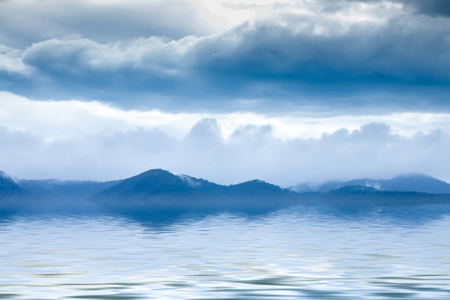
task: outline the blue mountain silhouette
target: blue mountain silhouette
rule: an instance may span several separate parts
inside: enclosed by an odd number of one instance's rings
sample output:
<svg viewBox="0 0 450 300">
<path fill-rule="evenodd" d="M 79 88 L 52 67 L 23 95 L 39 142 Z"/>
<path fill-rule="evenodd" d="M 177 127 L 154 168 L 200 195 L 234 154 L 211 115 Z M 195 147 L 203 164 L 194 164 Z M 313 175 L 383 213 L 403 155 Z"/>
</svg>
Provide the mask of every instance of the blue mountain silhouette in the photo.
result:
<svg viewBox="0 0 450 300">
<path fill-rule="evenodd" d="M 19 184 L 18 184 L 9 176 L 5 173 L 1 171 L 0 172 L 0 199 L 3 197 L 16 195 L 21 194 L 25 191 L 21 188 Z"/>
<path fill-rule="evenodd" d="M 410 174 L 405 174 L 389 179 L 382 179 L 378 180 L 372 179 L 357 179 L 343 182 L 335 181 L 329 181 L 314 189 L 305 184 L 301 184 L 289 189 L 299 192 L 318 192 L 325 193 L 334 190 L 350 187 L 354 187 L 358 186 L 370 188 L 380 191 L 412 192 L 430 193 L 437 194 L 450 194 L 450 184 L 438 179 L 423 174 L 414 173 Z"/>
</svg>

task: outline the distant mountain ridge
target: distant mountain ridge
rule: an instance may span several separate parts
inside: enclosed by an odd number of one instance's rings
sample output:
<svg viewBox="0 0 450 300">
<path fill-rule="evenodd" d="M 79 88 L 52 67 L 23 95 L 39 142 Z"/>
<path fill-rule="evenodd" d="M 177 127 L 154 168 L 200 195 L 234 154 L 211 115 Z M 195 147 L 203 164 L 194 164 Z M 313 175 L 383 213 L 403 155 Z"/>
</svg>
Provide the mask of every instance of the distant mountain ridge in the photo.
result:
<svg viewBox="0 0 450 300">
<path fill-rule="evenodd" d="M 185 175 L 175 175 L 167 171 L 159 169 L 154 169 L 124 180 L 108 189 L 92 197 L 94 201 L 106 207 L 119 210 L 160 209 L 174 208 L 181 209 L 245 209 L 266 208 L 271 209 L 293 205 L 333 205 L 349 207 L 362 207 L 368 205 L 396 205 L 446 203 L 450 201 L 450 195 L 438 195 L 448 184 L 428 176 L 415 174 L 400 176 L 390 180 L 372 180 L 368 179 L 354 180 L 342 183 L 332 183 L 322 188 L 327 190 L 322 192 L 299 193 L 259 180 L 254 180 L 228 186 L 216 184 L 203 179 L 196 178 Z M 380 190 L 383 188 L 392 188 L 398 191 Z M 423 191 L 437 192 L 434 195 Z"/>
<path fill-rule="evenodd" d="M 306 192 L 317 192 L 324 193 L 343 188 L 353 186 L 358 186 L 369 187 L 379 191 L 400 192 L 416 192 L 436 194 L 450 194 L 450 184 L 446 182 L 423 174 L 414 173 L 410 174 L 405 174 L 389 179 L 382 179 L 378 180 L 370 179 L 357 179 L 343 182 L 335 181 L 330 181 L 325 183 L 314 189 L 307 184 L 300 184 L 289 189 L 299 193 Z"/>
<path fill-rule="evenodd" d="M 286 189 L 261 180 L 254 180 L 232 185 L 220 185 L 207 180 L 186 175 L 176 175 L 161 169 L 153 169 L 123 180 L 104 182 L 44 180 L 14 180 L 3 172 L 0 173 L 0 207 L 25 207 L 31 205 L 38 207 L 77 207 L 88 204 L 117 209 L 184 208 L 231 209 L 235 208 L 270 209 L 294 204 L 319 205 L 363 205 L 420 204 L 450 202 L 450 184 L 432 177 L 420 174 L 401 175 L 391 179 L 376 180 L 370 179 L 360 179 L 343 182 L 328 182 L 314 190 L 304 183 L 297 188 Z"/>
<path fill-rule="evenodd" d="M 137 197 L 160 196 L 172 196 L 176 195 L 181 196 L 188 196 L 192 194 L 196 191 L 206 191 L 220 189 L 220 186 L 205 180 L 195 178 L 185 175 L 175 175 L 165 170 L 159 169 L 153 169 L 132 177 L 128 178 L 113 186 L 99 193 L 98 196 L 103 197 L 122 197 L 127 195 Z"/>
<path fill-rule="evenodd" d="M 292 194 L 292 192 L 275 185 L 259 180 L 254 180 L 234 185 L 225 186 L 213 183 L 206 180 L 184 175 L 175 175 L 167 171 L 160 169 L 153 169 L 127 179 L 105 190 L 94 196 L 95 199 L 101 201 L 119 200 L 126 199 L 147 201 L 149 199 L 156 201 L 163 201 L 177 198 L 183 201 L 187 199 L 193 199 L 197 202 L 205 200 L 216 199 L 243 199 L 256 198 L 260 199 L 271 198 L 281 198 Z"/>
<path fill-rule="evenodd" d="M 89 195 L 100 194 L 104 195 L 118 193 L 125 194 L 129 193 L 146 195 L 172 195 L 176 194 L 187 195 L 198 193 L 239 193 L 243 195 L 263 193 L 270 194 L 285 193 L 289 191 L 298 193 L 313 192 L 327 193 L 331 191 L 353 186 L 369 187 L 379 191 L 416 192 L 442 194 L 450 194 L 450 184 L 446 182 L 427 175 L 416 173 L 402 175 L 389 179 L 356 179 L 348 181 L 329 181 L 315 188 L 305 183 L 284 189 L 278 186 L 257 179 L 233 185 L 220 185 L 204 179 L 192 177 L 188 175 L 175 175 L 168 171 L 160 169 L 152 169 L 127 179 L 106 182 L 86 181 L 40 180 L 16 180 L 0 170 L 0 195 L 20 193 L 26 191 L 36 193 L 61 195 L 66 194 L 76 194 Z"/>
</svg>

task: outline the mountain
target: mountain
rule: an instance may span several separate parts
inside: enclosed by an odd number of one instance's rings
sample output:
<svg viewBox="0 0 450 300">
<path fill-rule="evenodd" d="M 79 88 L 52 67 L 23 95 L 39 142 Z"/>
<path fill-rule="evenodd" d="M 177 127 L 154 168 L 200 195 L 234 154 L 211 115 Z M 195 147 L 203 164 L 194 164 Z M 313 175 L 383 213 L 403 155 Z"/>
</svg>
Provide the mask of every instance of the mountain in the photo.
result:
<svg viewBox="0 0 450 300">
<path fill-rule="evenodd" d="M 393 178 L 389 180 L 385 180 L 380 182 L 380 189 L 388 191 L 412 191 L 430 193 L 450 193 L 450 184 L 427 175 L 419 174 L 411 174 L 407 175 L 403 175 Z"/>
<path fill-rule="evenodd" d="M 23 194 L 24 190 L 9 176 L 5 173 L 1 171 L 0 172 L 0 199 L 7 197 Z"/>
<path fill-rule="evenodd" d="M 298 192 L 316 192 L 325 193 L 334 190 L 338 190 L 347 187 L 357 186 L 368 187 L 381 191 L 413 192 L 417 192 L 437 194 L 450 194 L 450 184 L 427 175 L 414 173 L 412 174 L 408 174 L 402 175 L 389 179 L 373 180 L 375 179 L 358 179 L 344 182 L 332 181 L 327 182 L 314 189 L 305 184 L 301 184 L 290 188 L 292 190 Z"/>
<path fill-rule="evenodd" d="M 45 180 L 15 180 L 0 171 L 0 209 L 31 209 L 49 209 L 88 210 L 99 205 L 101 209 L 108 208 L 119 210 L 141 210 L 147 212 L 152 208 L 156 212 L 160 209 L 185 211 L 186 209 L 205 210 L 224 210 L 243 209 L 247 211 L 268 210 L 294 205 L 337 205 L 346 206 L 401 205 L 443 203 L 450 203 L 450 184 L 426 175 L 416 174 L 404 175 L 385 180 L 360 179 L 343 182 L 327 182 L 313 191 L 306 185 L 298 186 L 297 191 L 282 188 L 261 180 L 253 180 L 228 186 L 216 184 L 206 180 L 185 175 L 176 175 L 161 169 L 154 169 L 123 180 L 106 182 Z"/>
<path fill-rule="evenodd" d="M 223 207 L 240 207 L 248 205 L 265 207 L 270 202 L 270 205 L 277 204 L 283 199 L 290 197 L 292 198 L 293 193 L 277 186 L 260 180 L 254 180 L 234 185 L 226 186 L 213 183 L 206 180 L 192 177 L 185 175 L 175 175 L 167 171 L 159 169 L 153 169 L 133 177 L 126 179 L 119 183 L 101 192 L 93 197 L 93 200 L 103 205 L 119 207 L 134 206 L 183 207 L 207 207 L 212 208 Z M 275 198 L 279 201 L 267 201 Z"/>
<path fill-rule="evenodd" d="M 253 180 L 226 187 L 227 194 L 235 196 L 248 197 L 264 197 L 277 196 L 289 194 L 289 191 L 285 190 L 280 187 L 266 182 L 261 180 Z"/>
<path fill-rule="evenodd" d="M 27 203 L 27 199 L 28 193 L 14 180 L 4 172 L 0 171 L 0 214 L 4 214 L 6 212 L 16 211 L 22 207 Z"/>
<path fill-rule="evenodd" d="M 115 185 L 101 192 L 96 196 L 106 198 L 110 197 L 115 198 L 119 197 L 134 198 L 165 197 L 184 197 L 191 196 L 195 194 L 203 193 L 208 194 L 214 192 L 220 192 L 222 187 L 218 185 L 202 179 L 199 179 L 184 175 L 177 176 L 167 171 L 160 169 L 154 169 L 145 172 L 133 177 L 126 179 Z"/>
<path fill-rule="evenodd" d="M 105 197 L 113 196 L 114 197 L 137 197 L 141 198 L 146 197 L 164 196 L 188 197 L 193 196 L 197 197 L 206 196 L 259 197 L 278 196 L 280 195 L 291 194 L 291 192 L 269 183 L 259 180 L 254 180 L 238 184 L 226 186 L 213 183 L 203 179 L 199 179 L 185 175 L 175 175 L 165 170 L 157 169 L 153 169 L 133 177 L 126 179 L 104 191 L 98 194 L 98 196 Z"/>
</svg>

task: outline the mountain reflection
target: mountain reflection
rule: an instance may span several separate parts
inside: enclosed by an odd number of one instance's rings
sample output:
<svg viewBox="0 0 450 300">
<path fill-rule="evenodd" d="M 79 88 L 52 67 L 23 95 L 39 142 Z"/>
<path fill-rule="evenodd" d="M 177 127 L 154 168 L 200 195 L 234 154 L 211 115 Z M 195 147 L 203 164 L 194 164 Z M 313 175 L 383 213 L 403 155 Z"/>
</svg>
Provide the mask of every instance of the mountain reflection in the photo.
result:
<svg viewBox="0 0 450 300">
<path fill-rule="evenodd" d="M 167 299 L 360 299 L 448 299 L 450 291 L 447 287 L 450 280 L 447 230 L 450 225 L 449 208 L 442 205 L 411 206 L 361 208 L 351 210 L 340 207 L 301 206 L 263 212 L 235 211 L 182 211 L 178 210 L 129 212 L 125 213 L 99 211 L 87 213 L 67 212 L 24 212 L 2 217 L 0 227 L 2 265 L 0 269 L 0 297 L 11 299 Z"/>
</svg>

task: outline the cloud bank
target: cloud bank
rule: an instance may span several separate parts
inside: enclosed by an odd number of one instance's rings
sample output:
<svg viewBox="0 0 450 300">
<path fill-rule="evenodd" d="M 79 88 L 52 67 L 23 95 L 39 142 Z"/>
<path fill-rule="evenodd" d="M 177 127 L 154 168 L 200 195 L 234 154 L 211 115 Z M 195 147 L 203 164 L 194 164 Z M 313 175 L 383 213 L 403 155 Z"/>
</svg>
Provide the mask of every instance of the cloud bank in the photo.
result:
<svg viewBox="0 0 450 300">
<path fill-rule="evenodd" d="M 22 178 L 50 178 L 108 180 L 132 176 L 151 168 L 162 168 L 178 173 L 201 177 L 220 183 L 229 184 L 258 178 L 284 186 L 294 185 L 303 182 L 317 183 L 332 179 L 344 180 L 364 177 L 385 178 L 408 172 L 423 172 L 446 180 L 448 175 L 441 167 L 450 163 L 450 136 L 438 130 L 425 134 L 420 132 L 410 138 L 395 134 L 388 125 L 379 123 L 366 124 L 359 129 L 352 131 L 344 128 L 316 139 L 297 139 L 283 140 L 274 137 L 272 126 L 248 125 L 237 129 L 227 140 L 222 137 L 219 125 L 215 119 L 201 119 L 186 136 L 180 139 L 172 137 L 157 128 L 148 130 L 141 129 L 128 132 L 101 136 L 87 136 L 76 139 L 60 139 L 47 141 L 38 136 L 0 128 L 1 151 L 0 166 L 9 173 Z"/>
<path fill-rule="evenodd" d="M 349 110 L 412 111 L 450 110 L 448 102 L 450 78 L 450 20 L 445 17 L 445 4 L 438 1 L 426 5 L 422 2 L 380 1 L 305 1 L 296 2 L 270 2 L 261 4 L 271 7 L 270 14 L 261 14 L 239 25 L 210 34 L 198 32 L 179 22 L 173 22 L 183 33 L 166 35 L 151 30 L 151 24 L 147 34 L 137 31 L 131 39 L 119 36 L 105 38 L 102 27 L 109 22 L 99 22 L 103 26 L 93 26 L 93 34 L 83 33 L 81 22 L 66 32 L 81 30 L 79 35 L 56 34 L 34 40 L 21 39 L 23 46 L 11 46 L 7 38 L 0 39 L 5 44 L 0 52 L 0 88 L 30 97 L 60 99 L 74 98 L 95 99 L 130 108 L 158 108 L 170 111 L 274 111 L 283 112 L 295 109 L 315 109 L 338 113 Z M 197 14 L 187 10 L 163 9 L 171 5 L 162 2 L 150 1 L 148 13 L 165 12 L 156 18 L 149 18 L 166 32 L 172 32 L 166 20 L 176 13 L 186 12 L 191 18 Z M 0 3 L 10 11 L 18 10 L 18 14 L 8 14 L 11 19 L 24 14 L 15 0 Z M 64 9 L 71 5 L 82 11 L 88 2 L 65 1 Z M 235 3 L 227 3 L 240 11 L 248 10 L 254 3 L 242 8 Z M 113 6 L 120 12 L 125 2 L 119 1 Z M 177 1 L 175 6 L 194 6 L 187 2 Z M 138 13 L 141 6 L 131 6 L 133 13 Z M 5 29 L 6 33 L 17 36 L 14 30 Z M 193 9 L 198 13 L 202 6 L 198 3 Z M 104 15 L 116 19 L 115 12 Z M 135 32 L 132 25 L 125 32 Z M 54 13 L 59 18 L 63 15 L 59 11 Z M 29 2 L 42 8 L 35 0 Z M 134 15 L 127 16 L 126 20 L 132 20 Z M 16 23 L 0 18 L 11 25 Z M 99 38 L 94 36 L 97 29 Z"/>
<path fill-rule="evenodd" d="M 385 178 L 408 172 L 421 172 L 446 180 L 450 179 L 444 166 L 450 164 L 450 115 L 437 115 L 422 114 L 410 116 L 395 115 L 389 118 L 373 119 L 386 122 L 364 123 L 368 118 L 357 118 L 352 120 L 329 118 L 325 119 L 293 117 L 265 118 L 257 115 L 243 115 L 168 114 L 157 111 L 142 112 L 121 110 L 95 102 L 88 103 L 77 101 L 50 102 L 32 101 L 22 97 L 2 94 L 0 100 L 5 113 L 0 115 L 0 168 L 10 174 L 22 178 L 50 178 L 104 180 L 119 179 L 132 176 L 151 168 L 163 168 L 176 173 L 201 177 L 220 183 L 229 184 L 257 178 L 285 186 L 306 182 L 316 183 L 332 179 L 350 179 L 364 177 Z M 23 116 L 18 119 L 9 116 Z"/>
</svg>

